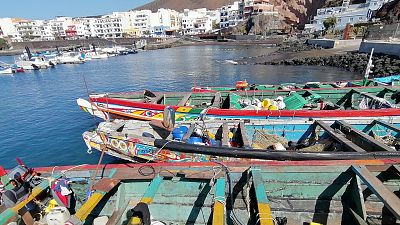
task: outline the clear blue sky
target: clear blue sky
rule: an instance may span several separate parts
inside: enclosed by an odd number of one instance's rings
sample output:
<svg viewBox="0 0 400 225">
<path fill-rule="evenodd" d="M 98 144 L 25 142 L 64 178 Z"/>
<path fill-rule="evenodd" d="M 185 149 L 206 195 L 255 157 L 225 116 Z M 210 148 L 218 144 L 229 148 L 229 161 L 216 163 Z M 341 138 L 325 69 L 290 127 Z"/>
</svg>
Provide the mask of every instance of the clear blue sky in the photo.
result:
<svg viewBox="0 0 400 225">
<path fill-rule="evenodd" d="M 59 16 L 68 16 L 73 17 L 95 15 L 100 15 L 113 12 L 114 11 L 127 11 L 152 1 L 150 0 L 1 0 L 0 14 L 0 18 L 5 17 L 14 17 L 32 19 L 50 19 Z"/>
</svg>

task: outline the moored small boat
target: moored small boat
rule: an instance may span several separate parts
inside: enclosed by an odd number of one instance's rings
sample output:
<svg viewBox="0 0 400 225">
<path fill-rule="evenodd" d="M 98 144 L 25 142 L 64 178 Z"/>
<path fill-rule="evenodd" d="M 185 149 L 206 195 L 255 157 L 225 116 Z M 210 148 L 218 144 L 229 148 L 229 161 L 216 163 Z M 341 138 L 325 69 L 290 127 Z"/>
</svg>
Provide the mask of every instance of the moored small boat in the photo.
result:
<svg viewBox="0 0 400 225">
<path fill-rule="evenodd" d="M 101 165 L 91 165 L 39 168 L 35 169 L 45 180 L 27 198 L 32 199 L 39 195 L 65 196 L 77 204 L 72 205 L 59 199 L 55 201 L 42 201 L 41 206 L 37 213 L 39 224 L 72 224 L 76 225 L 87 224 L 151 224 L 155 225 L 176 224 L 211 224 L 215 225 L 232 224 L 288 225 L 317 223 L 322 224 L 382 224 L 382 221 L 394 221 L 400 219 L 400 201 L 396 193 L 400 180 L 398 176 L 399 172 L 398 161 L 394 160 L 351 161 L 285 162 L 261 162 L 250 165 L 241 163 L 220 163 L 216 162 L 200 163 L 180 163 Z M 11 221 L 29 201 L 23 201 L 0 214 L 0 224 L 5 224 Z"/>
<path fill-rule="evenodd" d="M 363 80 L 340 81 L 332 82 L 309 82 L 302 84 L 294 83 L 272 84 L 250 84 L 245 80 L 237 81 L 235 86 L 229 87 L 230 86 L 222 87 L 198 86 L 191 87 L 193 92 L 213 92 L 236 91 L 271 91 L 286 90 L 290 90 L 315 89 L 321 89 L 344 88 L 363 88 L 371 86 L 398 86 L 400 79 L 400 75 L 394 75 L 390 76 L 377 78 L 372 78 L 365 81 Z"/>
<path fill-rule="evenodd" d="M 63 53 L 59 56 L 56 57 L 56 59 L 59 63 L 64 64 L 80 64 L 84 63 L 84 58 L 81 53 L 77 52 L 67 52 Z"/>
<path fill-rule="evenodd" d="M 137 121 L 117 120 L 110 122 L 102 122 L 96 130 L 84 132 L 83 138 L 90 151 L 94 149 L 112 156 L 131 161 L 171 162 L 192 161 L 243 161 L 266 160 L 337 160 L 383 158 L 400 158 L 400 138 L 400 128 L 395 125 L 379 120 L 368 121 L 356 120 L 350 124 L 345 121 L 316 120 L 307 122 L 291 120 L 284 123 L 278 121 L 256 122 L 216 121 L 181 123 L 175 126 L 165 126 L 165 122 L 153 121 L 149 123 Z"/>
<path fill-rule="evenodd" d="M 51 61 L 50 61 L 43 56 L 39 56 L 37 57 L 32 58 L 29 60 L 20 60 L 15 62 L 15 64 L 19 67 L 24 69 L 25 70 L 29 70 L 44 69 L 52 67 L 54 67 L 55 64 Z"/>
<path fill-rule="evenodd" d="M 13 74 L 13 69 L 11 67 L 5 68 L 4 68 L 0 66 L 0 74 L 2 75 L 9 74 Z"/>
<path fill-rule="evenodd" d="M 183 121 L 194 120 L 200 117 L 204 117 L 208 119 L 257 119 L 261 120 L 274 119 L 302 119 L 306 121 L 312 118 L 341 118 L 345 119 L 364 118 L 390 118 L 398 119 L 400 115 L 400 110 L 397 105 L 400 101 L 399 94 L 400 86 L 387 87 L 373 86 L 360 89 L 356 88 L 320 89 L 295 90 L 261 91 L 219 92 L 214 93 L 208 92 L 197 93 L 193 92 L 137 92 L 96 94 L 89 95 L 89 101 L 82 99 L 77 99 L 77 104 L 85 111 L 104 119 L 113 118 L 144 120 L 162 120 L 162 113 L 166 106 L 172 107 L 176 112 L 176 121 Z"/>
</svg>

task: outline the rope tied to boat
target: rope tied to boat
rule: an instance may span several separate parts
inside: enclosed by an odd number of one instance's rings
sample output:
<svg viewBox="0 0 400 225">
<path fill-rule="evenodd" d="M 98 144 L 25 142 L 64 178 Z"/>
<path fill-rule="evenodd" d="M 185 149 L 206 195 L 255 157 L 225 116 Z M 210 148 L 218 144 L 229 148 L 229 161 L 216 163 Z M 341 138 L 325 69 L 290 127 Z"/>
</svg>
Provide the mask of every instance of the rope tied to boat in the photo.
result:
<svg viewBox="0 0 400 225">
<path fill-rule="evenodd" d="M 169 140 L 160 148 L 159 149 L 154 155 L 153 153 L 153 158 L 146 161 L 145 163 L 149 163 L 151 161 L 155 159 L 157 159 L 159 153 L 163 150 L 166 145 L 172 142 L 175 142 L 175 140 Z"/>
</svg>

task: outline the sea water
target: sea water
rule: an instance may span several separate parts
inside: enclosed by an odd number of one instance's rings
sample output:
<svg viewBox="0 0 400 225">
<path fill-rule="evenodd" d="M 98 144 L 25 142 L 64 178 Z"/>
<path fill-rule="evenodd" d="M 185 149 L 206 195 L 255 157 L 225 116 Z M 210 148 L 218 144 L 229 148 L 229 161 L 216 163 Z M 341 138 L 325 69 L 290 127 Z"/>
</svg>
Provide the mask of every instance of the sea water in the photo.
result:
<svg viewBox="0 0 400 225">
<path fill-rule="evenodd" d="M 216 45 L 214 46 L 192 46 L 141 52 L 137 54 L 90 61 L 80 65 L 58 65 L 54 68 L 17 74 L 0 76 L 0 94 L 1 98 L 0 117 L 0 165 L 8 168 L 16 164 L 15 158 L 19 156 L 28 166 L 35 166 L 76 165 L 89 163 L 93 164 L 98 162 L 100 153 L 96 152 L 88 155 L 86 146 L 81 136 L 84 131 L 95 127 L 100 120 L 94 118 L 80 109 L 76 103 L 76 98 L 87 98 L 88 93 L 94 93 L 149 90 L 154 91 L 189 91 L 192 86 L 221 86 L 234 85 L 236 81 L 246 79 L 249 83 L 270 84 L 276 84 L 289 82 L 326 81 L 347 80 L 361 77 L 343 70 L 328 67 L 294 66 L 236 65 L 228 62 L 246 57 L 262 55 L 269 51 L 267 46 L 238 46 Z M 105 157 L 102 163 L 116 163 L 121 161 L 111 157 Z M 13 62 L 15 57 L 0 57 L 0 61 Z"/>
</svg>

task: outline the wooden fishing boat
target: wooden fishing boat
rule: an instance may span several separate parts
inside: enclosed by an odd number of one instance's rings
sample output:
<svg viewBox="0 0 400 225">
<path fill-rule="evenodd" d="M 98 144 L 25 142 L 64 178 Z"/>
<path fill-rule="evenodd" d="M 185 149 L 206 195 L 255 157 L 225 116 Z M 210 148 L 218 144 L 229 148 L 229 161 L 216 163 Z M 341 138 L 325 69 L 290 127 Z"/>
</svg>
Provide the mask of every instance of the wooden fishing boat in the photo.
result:
<svg viewBox="0 0 400 225">
<path fill-rule="evenodd" d="M 86 165 L 78 167 L 36 168 L 43 178 L 50 178 L 42 182 L 43 186 L 60 182 L 59 178 L 67 180 L 76 200 L 75 207 L 60 205 L 54 207 L 43 201 L 42 211 L 38 213 L 43 217 L 35 224 L 93 224 L 97 225 L 110 224 L 151 224 L 155 225 L 176 224 L 213 224 L 217 225 L 230 224 L 286 225 L 303 224 L 393 224 L 400 219 L 400 200 L 396 193 L 400 185 L 398 161 L 394 160 L 353 161 L 283 162 L 261 162 L 250 165 L 241 163 L 178 163 L 105 165 L 96 166 Z M 6 224 L 17 215 L 18 209 L 26 205 L 26 200 L 0 214 L 0 224 Z M 32 192 L 28 199 L 39 193 L 46 194 L 49 188 L 41 191 Z"/>
<path fill-rule="evenodd" d="M 211 161 L 213 160 L 226 161 L 283 160 L 314 160 L 329 159 L 334 160 L 384 158 L 400 158 L 400 138 L 400 127 L 380 120 L 366 121 L 353 121 L 352 125 L 344 121 L 326 121 L 318 120 L 305 123 L 297 121 L 289 121 L 285 123 L 236 121 L 224 122 L 205 122 L 200 121 L 189 123 L 180 123 L 174 127 L 164 125 L 155 121 L 149 123 L 145 122 L 129 120 L 116 120 L 112 122 L 101 122 L 97 129 L 83 133 L 83 138 L 90 152 L 94 149 L 109 155 L 130 161 L 149 162 Z"/>
<path fill-rule="evenodd" d="M 250 84 L 245 80 L 237 81 L 234 86 L 222 86 L 218 87 L 208 86 L 196 86 L 192 87 L 192 92 L 215 92 L 238 91 L 252 91 L 256 90 L 261 91 L 267 91 L 290 90 L 317 89 L 357 88 L 361 89 L 373 86 L 398 86 L 400 79 L 400 75 L 394 75 L 380 78 L 373 78 L 365 80 L 338 81 L 334 82 L 309 82 L 302 84 L 293 83 L 273 84 Z"/>
<path fill-rule="evenodd" d="M 360 89 L 349 89 L 307 90 L 295 91 L 281 90 L 273 92 L 255 91 L 229 92 L 205 93 L 182 92 L 178 93 L 166 92 L 158 92 L 154 93 L 147 91 L 139 93 L 117 93 L 93 94 L 89 96 L 89 101 L 82 99 L 77 99 L 77 104 L 85 111 L 106 120 L 112 118 L 144 120 L 163 120 L 163 110 L 170 105 L 176 112 L 175 117 L 177 121 L 183 121 L 194 120 L 200 117 L 205 117 L 209 119 L 287 119 L 291 118 L 302 119 L 306 121 L 310 118 L 330 118 L 347 119 L 356 118 L 360 119 L 387 118 L 399 119 L 400 109 L 396 107 L 400 100 L 399 95 L 400 86 L 395 86 L 390 88 L 378 86 Z"/>
</svg>

